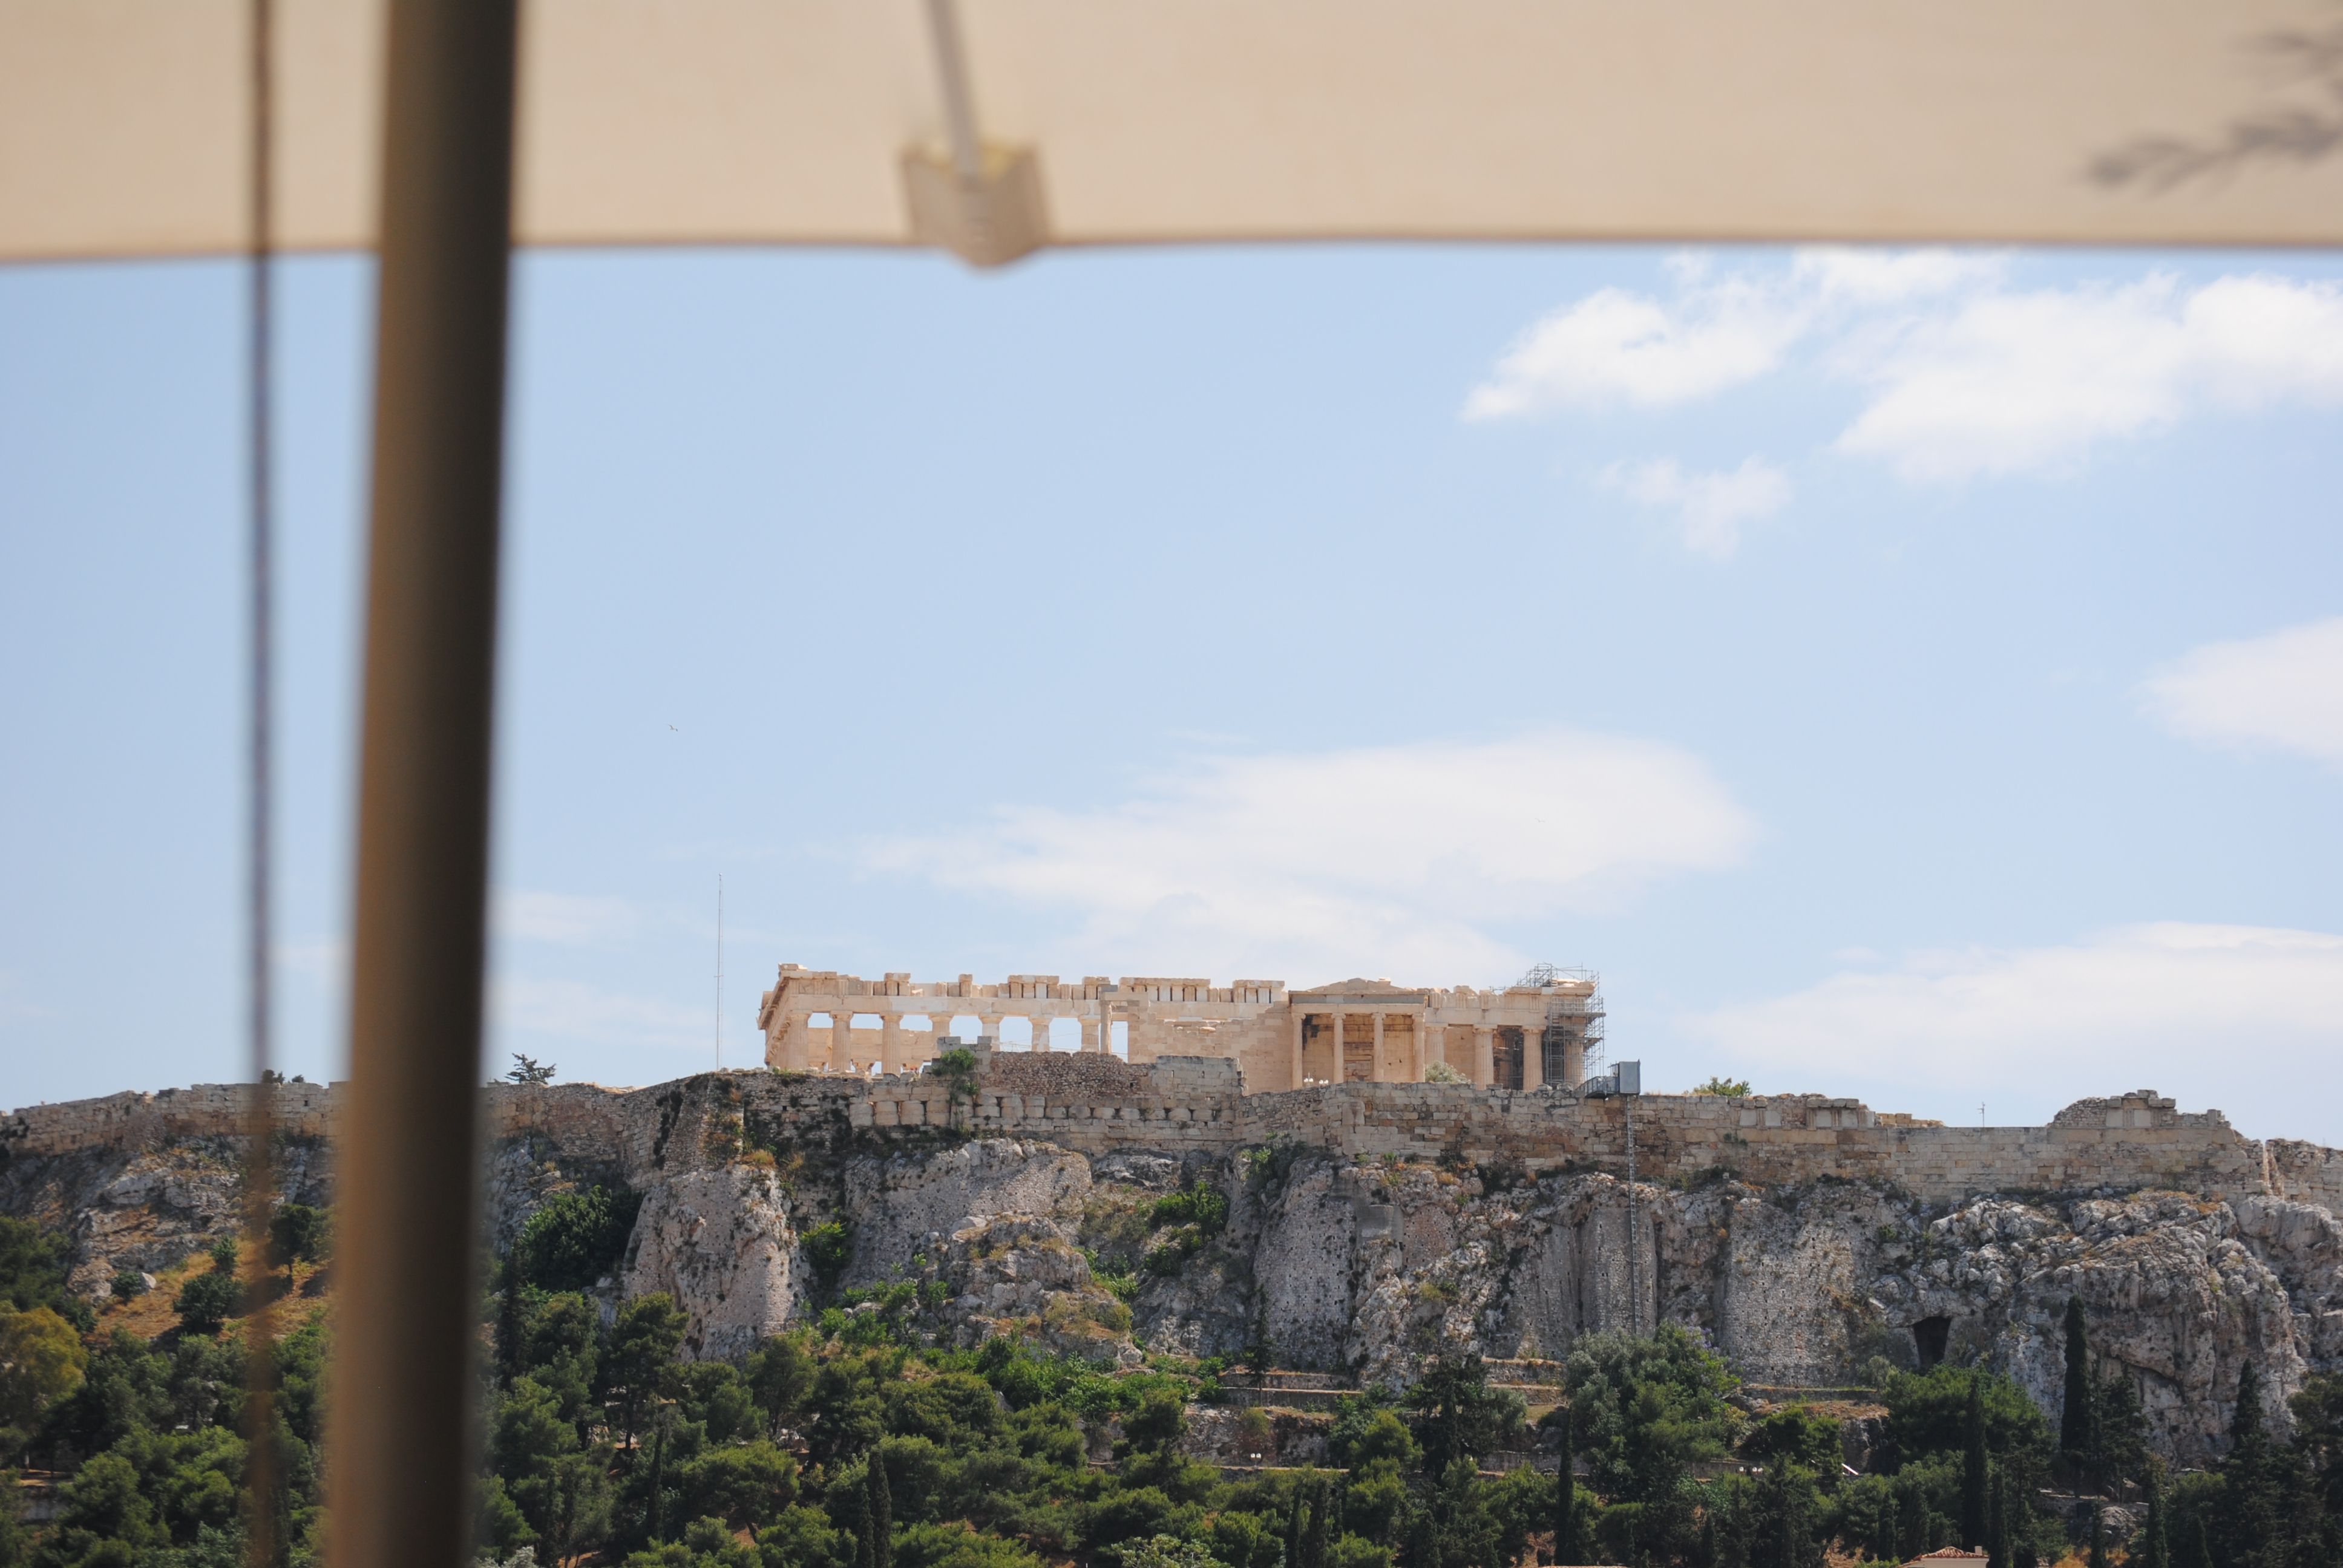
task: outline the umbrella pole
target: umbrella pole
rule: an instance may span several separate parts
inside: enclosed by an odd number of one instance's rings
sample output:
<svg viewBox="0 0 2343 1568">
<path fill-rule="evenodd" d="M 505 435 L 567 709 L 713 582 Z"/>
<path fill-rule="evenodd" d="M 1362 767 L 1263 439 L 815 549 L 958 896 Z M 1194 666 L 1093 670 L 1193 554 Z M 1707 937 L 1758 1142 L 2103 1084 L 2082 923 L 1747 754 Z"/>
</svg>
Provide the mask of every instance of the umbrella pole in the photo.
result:
<svg viewBox="0 0 2343 1568">
<path fill-rule="evenodd" d="M 337 1341 L 329 1447 L 329 1559 L 336 1568 L 458 1568 L 471 1530 L 474 1443 L 468 1403 L 476 1352 L 473 1296 L 486 877 L 488 869 L 517 22 L 515 0 L 392 0 L 389 9 L 349 1091 L 340 1138 Z"/>
</svg>

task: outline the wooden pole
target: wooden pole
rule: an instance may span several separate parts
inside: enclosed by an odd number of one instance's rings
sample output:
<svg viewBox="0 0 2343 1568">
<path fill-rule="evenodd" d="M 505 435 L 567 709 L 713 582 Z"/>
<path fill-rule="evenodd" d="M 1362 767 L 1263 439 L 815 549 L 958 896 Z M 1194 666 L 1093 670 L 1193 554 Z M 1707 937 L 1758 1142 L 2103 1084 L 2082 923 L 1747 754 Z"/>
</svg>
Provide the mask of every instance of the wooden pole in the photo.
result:
<svg viewBox="0 0 2343 1568">
<path fill-rule="evenodd" d="M 474 1446 L 467 1396 L 473 1379 L 478 1121 L 505 381 L 517 9 L 514 0 L 390 0 L 387 88 L 348 1118 L 341 1130 L 341 1235 L 329 1461 L 330 1561 L 337 1568 L 457 1568 L 468 1556 Z"/>
</svg>

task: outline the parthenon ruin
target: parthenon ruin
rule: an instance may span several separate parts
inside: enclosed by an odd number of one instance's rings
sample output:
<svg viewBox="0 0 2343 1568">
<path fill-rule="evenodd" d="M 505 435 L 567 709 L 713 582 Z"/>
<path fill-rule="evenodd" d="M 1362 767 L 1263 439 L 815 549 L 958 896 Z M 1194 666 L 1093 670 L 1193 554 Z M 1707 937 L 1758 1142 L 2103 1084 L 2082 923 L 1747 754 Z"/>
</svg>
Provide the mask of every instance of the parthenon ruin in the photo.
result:
<svg viewBox="0 0 2343 1568">
<path fill-rule="evenodd" d="M 980 984 L 965 973 L 953 981 L 914 982 L 905 971 L 878 980 L 784 963 L 759 1008 L 769 1067 L 860 1075 L 916 1071 L 949 1036 L 998 1042 L 1005 1019 L 1030 1020 L 1034 1050 L 1053 1050 L 1061 1019 L 1077 1025 L 1081 1052 L 1111 1052 L 1140 1064 L 1163 1057 L 1212 1057 L 1235 1060 L 1249 1093 L 1349 1081 L 1416 1082 L 1433 1063 L 1446 1063 L 1478 1086 L 1534 1091 L 1553 1082 L 1574 1088 L 1586 1077 L 1588 1044 L 1600 1040 L 1604 1015 L 1596 976 L 1540 965 L 1515 985 L 1497 989 L 1405 987 L 1383 979 L 1354 978 L 1300 991 L 1279 980 L 1238 979 L 1222 987 L 1197 977 L 1085 977 L 1072 983 L 1053 975 L 1012 975 L 998 984 Z M 973 1036 L 961 1036 L 960 1020 L 974 1020 Z"/>
</svg>

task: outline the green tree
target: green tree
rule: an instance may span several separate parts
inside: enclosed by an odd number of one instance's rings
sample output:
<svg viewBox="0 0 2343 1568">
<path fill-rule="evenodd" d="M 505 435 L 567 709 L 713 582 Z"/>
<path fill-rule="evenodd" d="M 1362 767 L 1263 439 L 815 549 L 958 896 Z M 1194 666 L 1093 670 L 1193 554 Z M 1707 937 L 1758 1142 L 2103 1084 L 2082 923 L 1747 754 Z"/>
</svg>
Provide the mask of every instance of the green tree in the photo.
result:
<svg viewBox="0 0 2343 1568">
<path fill-rule="evenodd" d="M 768 1435 L 777 1435 L 792 1417 L 812 1386 L 815 1364 L 799 1335 L 769 1337 L 750 1357 L 748 1365 L 748 1381 L 751 1396 L 766 1422 Z"/>
<path fill-rule="evenodd" d="M 598 1186 L 584 1191 L 556 1194 L 528 1218 L 514 1242 L 506 1266 L 519 1266 L 521 1282 L 551 1292 L 588 1291 L 619 1268 L 641 1201 L 641 1194 L 627 1189 Z"/>
<path fill-rule="evenodd" d="M 1554 1496 L 1554 1562 L 1558 1564 L 1570 1564 L 1584 1561 L 1583 1524 L 1575 1479 L 1575 1452 L 1570 1407 L 1564 1404 L 1554 1412 L 1554 1425 L 1559 1438 L 1559 1462 Z"/>
<path fill-rule="evenodd" d="M 289 1269 L 297 1262 L 319 1262 L 326 1257 L 330 1242 L 330 1218 L 327 1211 L 289 1201 L 278 1206 L 268 1224 L 270 1261 L 277 1266 Z"/>
<path fill-rule="evenodd" d="M 1964 1461 L 1959 1515 L 1960 1537 L 1957 1544 L 1972 1548 L 1979 1547 L 1988 1536 L 1989 1499 L 1988 1495 L 1989 1461 L 1984 1399 L 1981 1377 L 1972 1372 L 1965 1421 Z"/>
<path fill-rule="evenodd" d="M 2262 1441 L 2266 1435 L 2266 1421 L 2261 1395 L 2259 1373 L 2249 1358 L 2241 1366 L 2228 1432 L 2234 1444 L 2239 1447 Z"/>
<path fill-rule="evenodd" d="M 2064 1317 L 2065 1375 L 2059 1438 L 2060 1463 L 2071 1473 L 2078 1473 L 2088 1462 L 2096 1447 L 2092 1425 L 2094 1387 L 2090 1374 L 2088 1336 L 2085 1309 L 2078 1292 L 2068 1297 Z"/>
<path fill-rule="evenodd" d="M 868 1568 L 892 1568 L 893 1545 L 891 1497 L 886 1466 L 874 1459 L 866 1469 L 866 1483 L 868 1489 Z"/>
<path fill-rule="evenodd" d="M 50 1232 L 30 1221 L 0 1217 L 0 1301 L 20 1312 L 46 1307 L 85 1333 L 95 1328 L 95 1316 L 88 1305 L 69 1290 L 66 1280 L 72 1243 L 63 1232 Z"/>
<path fill-rule="evenodd" d="M 1417 1431 L 1429 1469 L 1441 1474 L 1457 1459 L 1476 1459 L 1501 1447 L 1522 1423 L 1523 1409 L 1520 1396 L 1508 1391 L 1490 1389 L 1479 1353 L 1469 1352 L 1438 1358 L 1405 1397 L 1408 1407 L 1420 1412 Z"/>
<path fill-rule="evenodd" d="M 2343 1375 L 2329 1372 L 2313 1375 L 2288 1402 L 2297 1423 L 2297 1441 L 2316 1476 L 2321 1506 L 2330 1517 L 2343 1519 Z"/>
<path fill-rule="evenodd" d="M 1118 1453 L 1164 1454 L 1175 1449 L 1187 1430 L 1183 1398 L 1170 1391 L 1157 1391 L 1147 1395 L 1140 1408 L 1121 1422 L 1123 1436 L 1117 1445 Z"/>
<path fill-rule="evenodd" d="M 1664 1517 L 1657 1524 L 1689 1524 L 1688 1505 L 1678 1496 L 1688 1468 L 1695 1461 L 1723 1458 L 1741 1437 L 1742 1416 L 1723 1400 L 1735 1381 L 1722 1358 L 1708 1351 L 1675 1324 L 1664 1323 L 1649 1338 L 1614 1332 L 1584 1337 L 1574 1347 L 1564 1372 L 1580 1449 L 1587 1457 L 1593 1491 L 1613 1501 L 1657 1503 Z M 1653 1523 L 1636 1524 L 1650 1550 Z"/>
<path fill-rule="evenodd" d="M 551 1083 L 558 1070 L 557 1067 L 550 1063 L 540 1064 L 532 1058 L 520 1053 L 513 1053 L 514 1067 L 504 1075 L 511 1082 L 523 1085 L 538 1086 Z"/>
<path fill-rule="evenodd" d="M 544 1488 L 546 1522 L 542 1536 L 555 1564 L 566 1564 L 601 1543 L 607 1538 L 610 1523 L 612 1490 L 605 1455 L 598 1451 L 566 1454 L 554 1463 Z"/>
<path fill-rule="evenodd" d="M 2142 1527 L 2138 1553 L 2138 1568 L 2172 1568 L 2167 1536 L 2164 1470 L 2160 1462 L 2151 1461 L 2146 1470 L 2146 1517 Z"/>
<path fill-rule="evenodd" d="M 216 1334 L 226 1321 L 240 1311 L 243 1292 L 232 1271 L 215 1271 L 192 1276 L 178 1292 L 174 1303 L 184 1332 L 207 1338 Z"/>
<path fill-rule="evenodd" d="M 1750 1081 L 1727 1079 L 1720 1075 L 1714 1075 L 1706 1081 L 1689 1091 L 1692 1094 L 1740 1098 L 1748 1096 L 1752 1091 Z"/>
<path fill-rule="evenodd" d="M 620 1306 L 611 1335 L 608 1368 L 609 1383 L 621 1407 L 623 1431 L 630 1446 L 639 1429 L 640 1417 L 651 1401 L 665 1392 L 671 1379 L 670 1369 L 689 1321 L 666 1292 L 653 1292 L 631 1299 Z"/>
<path fill-rule="evenodd" d="M 2114 1373 L 2095 1385 L 2091 1431 L 2093 1442 L 2092 1480 L 2101 1490 L 2138 1476 L 2147 1460 L 2147 1424 L 2135 1385 L 2120 1365 Z"/>
<path fill-rule="evenodd" d="M 37 1426 L 49 1407 L 71 1395 L 83 1382 L 88 1356 L 71 1323 L 49 1306 L 38 1306 L 25 1311 L 0 1305 L 0 1425 L 28 1431 Z"/>
</svg>

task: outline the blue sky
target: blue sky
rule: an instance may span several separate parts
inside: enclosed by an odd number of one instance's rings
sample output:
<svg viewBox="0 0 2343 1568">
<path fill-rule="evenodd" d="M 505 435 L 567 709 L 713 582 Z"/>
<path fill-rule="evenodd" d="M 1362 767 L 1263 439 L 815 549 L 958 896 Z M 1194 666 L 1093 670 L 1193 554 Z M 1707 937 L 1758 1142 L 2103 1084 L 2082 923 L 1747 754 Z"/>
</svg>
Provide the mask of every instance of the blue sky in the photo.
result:
<svg viewBox="0 0 2343 1568">
<path fill-rule="evenodd" d="M 754 1000 L 779 961 L 932 978 L 1022 971 L 1501 984 L 1540 959 L 1602 971 L 1614 1047 L 1669 1089 L 1719 1072 L 1948 1119 L 2036 1122 L 2075 1097 L 2152 1086 L 2261 1134 L 2343 1141 L 2343 264 L 2323 255 L 1814 252 L 1520 246 L 1157 251 L 1051 255 L 990 276 L 930 256 L 736 253 L 531 256 L 518 268 L 491 1043 L 608 1083 L 655 1082 L 715 1059 L 715 882 L 726 885 L 725 1060 L 755 1060 Z M 232 265 L 208 263 L 0 269 L 0 1102 L 25 1103 L 237 1075 L 239 280 Z M 339 1070 L 370 279 L 362 263 L 322 257 L 286 267 L 282 1003 L 291 1070 Z"/>
</svg>

